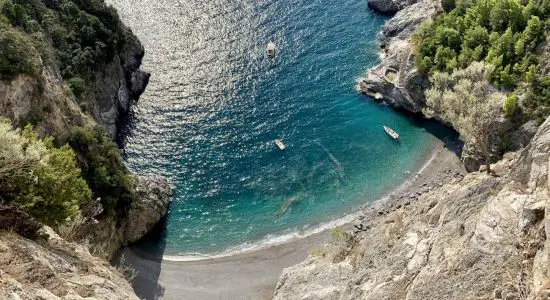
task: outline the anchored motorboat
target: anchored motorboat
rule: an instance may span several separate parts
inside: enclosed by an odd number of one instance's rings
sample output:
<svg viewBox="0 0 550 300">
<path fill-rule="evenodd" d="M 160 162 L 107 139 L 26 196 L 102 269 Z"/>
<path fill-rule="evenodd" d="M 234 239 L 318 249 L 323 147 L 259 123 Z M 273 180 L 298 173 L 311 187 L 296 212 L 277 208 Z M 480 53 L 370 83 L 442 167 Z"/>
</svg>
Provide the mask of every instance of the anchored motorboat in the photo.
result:
<svg viewBox="0 0 550 300">
<path fill-rule="evenodd" d="M 275 55 L 275 50 L 276 46 L 275 45 L 271 40 L 267 45 L 266 51 L 268 56 L 270 57 L 274 57 Z"/>
<path fill-rule="evenodd" d="M 283 144 L 281 140 L 277 139 L 275 139 L 274 142 L 281 151 L 284 150 L 285 150 L 286 146 Z"/>
<path fill-rule="evenodd" d="M 383 127 L 387 134 L 391 136 L 393 139 L 397 139 L 399 138 L 399 134 L 390 128 L 386 126 L 383 126 Z"/>
</svg>

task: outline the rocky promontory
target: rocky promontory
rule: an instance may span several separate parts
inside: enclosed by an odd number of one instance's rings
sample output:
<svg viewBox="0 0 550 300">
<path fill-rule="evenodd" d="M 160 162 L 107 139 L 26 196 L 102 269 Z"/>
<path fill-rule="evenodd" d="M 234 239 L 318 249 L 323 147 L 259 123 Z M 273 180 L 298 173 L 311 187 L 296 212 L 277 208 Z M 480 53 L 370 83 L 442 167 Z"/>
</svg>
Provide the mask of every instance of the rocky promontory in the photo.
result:
<svg viewBox="0 0 550 300">
<path fill-rule="evenodd" d="M 358 88 L 361 92 L 374 98 L 385 102 L 396 108 L 403 109 L 415 113 L 420 113 L 425 105 L 424 91 L 428 85 L 427 80 L 417 74 L 414 62 L 414 54 L 411 45 L 411 36 L 420 24 L 433 16 L 437 10 L 437 2 L 430 0 L 423 0 L 402 9 L 383 25 L 381 32 L 383 36 L 381 47 L 380 64 L 369 70 L 367 76 L 359 82 Z"/>
<path fill-rule="evenodd" d="M 418 73 L 415 64 L 414 43 L 412 37 L 417 28 L 424 22 L 431 19 L 438 13 L 442 11 L 439 1 L 429 0 L 422 0 L 415 3 L 409 3 L 401 6 L 399 11 L 383 25 L 381 32 L 382 36 L 380 62 L 377 66 L 370 69 L 365 77 L 358 82 L 357 90 L 373 98 L 377 101 L 382 101 L 397 109 L 406 111 L 415 114 L 422 114 L 426 104 L 425 92 L 429 86 L 428 78 Z M 515 151 L 526 145 L 536 131 L 536 122 L 528 122 L 520 126 L 508 119 L 502 117 L 497 123 L 496 127 L 491 137 L 491 160 L 496 163 L 501 157 L 501 147 L 503 143 L 507 144 L 508 150 Z M 483 161 L 483 156 L 474 144 L 465 144 L 462 153 L 462 161 L 468 171 L 478 171 Z M 436 115 L 435 119 L 448 125 L 448 120 L 443 119 Z"/>
<path fill-rule="evenodd" d="M 96 120 L 114 137 L 117 132 L 117 123 L 121 115 L 127 114 L 133 101 L 136 101 L 146 88 L 149 80 L 150 74 L 141 70 L 140 67 L 145 51 L 141 43 L 129 28 L 125 28 L 127 37 L 125 45 L 122 51 L 115 56 L 112 62 L 107 65 L 101 72 L 96 74 L 94 85 L 95 96 L 98 105 L 94 105 L 90 111 Z"/>
<path fill-rule="evenodd" d="M 418 1 L 416 0 L 368 0 L 368 5 L 373 9 L 381 13 L 394 13 L 405 7 L 415 3 Z"/>
<path fill-rule="evenodd" d="M 122 247 L 138 241 L 147 233 L 166 215 L 172 196 L 172 189 L 165 179 L 158 177 L 138 177 L 138 185 L 136 191 L 136 199 L 131 205 L 125 215 L 120 221 L 113 218 L 104 218 L 98 221 L 93 216 L 75 230 L 75 240 L 89 240 L 91 249 L 98 255 L 107 258 L 111 257 L 115 252 Z M 101 213 L 101 208 L 94 210 Z"/>
</svg>

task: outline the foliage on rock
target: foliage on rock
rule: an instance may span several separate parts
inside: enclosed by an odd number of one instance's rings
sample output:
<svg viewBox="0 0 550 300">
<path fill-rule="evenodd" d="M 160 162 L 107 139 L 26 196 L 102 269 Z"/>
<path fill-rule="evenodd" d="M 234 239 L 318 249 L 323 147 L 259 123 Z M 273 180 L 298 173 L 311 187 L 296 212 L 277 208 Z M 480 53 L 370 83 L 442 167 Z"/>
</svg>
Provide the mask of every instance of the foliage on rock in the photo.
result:
<svg viewBox="0 0 550 300">
<path fill-rule="evenodd" d="M 80 127 L 74 127 L 71 132 L 69 140 L 69 144 L 76 150 L 79 155 L 79 161 L 85 178 L 94 192 L 94 196 L 100 198 L 106 213 L 112 213 L 119 216 L 125 213 L 132 202 L 135 198 L 136 183 L 134 178 L 125 166 L 117 146 L 103 129 L 98 126 L 91 130 Z"/>
<path fill-rule="evenodd" d="M 126 40 L 126 33 L 115 9 L 105 4 L 103 0 L 0 0 L 0 78 L 9 78 L 19 74 L 27 74 L 39 78 L 41 65 L 49 65 L 60 70 L 62 76 L 67 80 L 71 79 L 70 87 L 74 94 L 78 97 L 90 88 L 89 83 L 93 78 L 95 73 L 112 60 L 116 53 L 122 49 Z"/>
<path fill-rule="evenodd" d="M 49 225 L 56 226 L 66 222 L 78 214 L 80 203 L 91 197 L 91 193 L 86 183 L 81 176 L 81 171 L 77 165 L 74 151 L 67 145 L 60 147 L 55 147 L 52 138 L 41 139 L 32 131 L 32 127 L 28 126 L 22 131 L 12 129 L 11 124 L 6 120 L 0 120 L 0 197 L 4 201 L 18 205 L 31 215 Z"/>
<path fill-rule="evenodd" d="M 427 107 L 424 112 L 429 116 L 439 116 L 453 125 L 461 134 L 465 141 L 477 145 L 484 153 L 487 172 L 490 172 L 490 148 L 489 138 L 500 115 L 500 110 L 502 106 L 504 95 L 493 88 L 489 82 L 491 74 L 494 70 L 493 66 L 479 62 L 475 62 L 465 69 L 455 71 L 451 74 L 436 71 L 431 78 L 432 87 L 426 93 L 426 101 Z"/>
</svg>

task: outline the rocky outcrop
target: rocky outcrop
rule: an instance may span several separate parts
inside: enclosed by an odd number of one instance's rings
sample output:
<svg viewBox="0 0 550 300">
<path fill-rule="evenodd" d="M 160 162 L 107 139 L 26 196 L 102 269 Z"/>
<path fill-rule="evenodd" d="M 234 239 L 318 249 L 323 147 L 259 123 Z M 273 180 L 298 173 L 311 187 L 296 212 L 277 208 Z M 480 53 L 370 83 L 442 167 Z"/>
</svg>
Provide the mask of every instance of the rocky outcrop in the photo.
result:
<svg viewBox="0 0 550 300">
<path fill-rule="evenodd" d="M 368 5 L 373 9 L 378 12 L 383 13 L 395 13 L 401 9 L 417 2 L 417 0 L 368 0 Z"/>
<path fill-rule="evenodd" d="M 383 37 L 381 59 L 380 64 L 369 70 L 367 76 L 359 82 L 358 88 L 361 92 L 378 100 L 382 100 L 394 107 L 416 113 L 421 112 L 425 104 L 424 91 L 427 87 L 428 83 L 425 78 L 417 74 L 414 63 L 414 57 L 410 42 L 410 37 L 421 23 L 433 16 L 437 10 L 437 2 L 430 0 L 423 0 L 401 10 L 392 18 L 386 22 L 382 28 Z"/>
<path fill-rule="evenodd" d="M 136 101 L 145 89 L 149 80 L 150 74 L 139 70 L 144 53 L 144 49 L 139 40 L 133 34 L 130 29 L 126 28 L 126 42 L 123 50 L 114 57 L 113 61 L 106 66 L 100 73 L 96 74 L 94 85 L 96 104 L 92 107 L 91 112 L 95 119 L 114 137 L 117 132 L 117 122 L 120 116 L 128 113 L 132 101 Z"/>
<path fill-rule="evenodd" d="M 67 88 L 58 70 L 46 65 L 40 66 L 42 73 L 38 78 L 22 74 L 8 80 L 0 80 L 0 115 L 10 118 L 17 126 L 23 126 L 29 123 L 35 124 L 37 129 L 41 132 L 63 138 L 69 133 L 72 126 L 82 126 L 93 121 L 89 119 L 87 113 L 93 117 L 94 121 L 101 125 L 115 138 L 117 131 L 117 122 L 120 116 L 128 113 L 131 103 L 138 99 L 147 86 L 150 74 L 139 70 L 144 53 L 144 49 L 139 41 L 127 27 L 126 29 L 126 42 L 122 51 L 115 54 L 111 62 L 107 64 L 95 74 L 95 79 L 91 84 L 92 92 L 77 103 L 77 101 L 68 95 Z"/>
<path fill-rule="evenodd" d="M 506 154 L 502 160 L 493 166 L 496 176 L 476 172 L 469 174 L 462 179 L 456 178 L 441 187 L 423 194 L 414 202 L 393 212 L 373 218 L 363 218 L 344 242 L 313 251 L 305 262 L 284 270 L 276 289 L 274 299 L 516 299 L 548 299 L 550 295 L 550 243 L 546 238 L 550 233 L 549 161 L 550 157 L 550 117 L 540 128 L 528 146 L 519 152 Z"/>
<path fill-rule="evenodd" d="M 172 191 L 171 187 L 166 180 L 158 177 L 140 177 L 138 180 L 138 186 L 136 190 L 136 201 L 133 202 L 123 218 L 118 221 L 114 218 L 110 217 L 104 217 L 99 220 L 92 218 L 84 223 L 76 231 L 75 240 L 88 240 L 93 253 L 100 256 L 107 258 L 111 257 L 113 253 L 122 247 L 128 245 L 137 241 L 153 228 L 166 214 L 172 197 Z M 95 209 L 96 212 L 101 212 L 101 209 Z"/>
<path fill-rule="evenodd" d="M 380 64 L 369 70 L 365 78 L 360 80 L 357 87 L 360 92 L 372 97 L 376 100 L 385 102 L 395 108 L 414 113 L 421 113 L 425 106 L 425 92 L 429 84 L 427 78 L 418 74 L 414 62 L 414 53 L 410 38 L 421 23 L 433 17 L 439 11 L 439 1 L 429 0 L 422 0 L 414 4 L 404 7 L 392 18 L 386 22 L 382 28 L 383 41 L 381 45 L 382 51 Z M 530 121 L 518 128 L 509 120 L 503 118 L 498 123 L 491 137 L 491 156 L 493 163 L 499 159 L 504 145 L 508 151 L 515 151 L 526 145 L 536 132 L 536 123 Z M 462 160 L 467 170 L 471 172 L 476 171 L 483 165 L 484 159 L 481 151 L 472 144 L 466 144 L 463 149 Z M 448 121 L 435 115 L 436 119 L 448 125 Z"/>
<path fill-rule="evenodd" d="M 93 256 L 89 253 L 87 248 L 81 245 L 67 242 L 61 238 L 50 228 L 45 227 L 40 230 L 43 239 L 39 242 L 25 238 L 13 232 L 0 230 L 0 288 L 0 299 L 46 299 L 50 300 L 59 299 L 104 299 L 121 300 L 138 299 L 130 285 L 119 272 L 109 265 L 106 261 Z"/>
</svg>

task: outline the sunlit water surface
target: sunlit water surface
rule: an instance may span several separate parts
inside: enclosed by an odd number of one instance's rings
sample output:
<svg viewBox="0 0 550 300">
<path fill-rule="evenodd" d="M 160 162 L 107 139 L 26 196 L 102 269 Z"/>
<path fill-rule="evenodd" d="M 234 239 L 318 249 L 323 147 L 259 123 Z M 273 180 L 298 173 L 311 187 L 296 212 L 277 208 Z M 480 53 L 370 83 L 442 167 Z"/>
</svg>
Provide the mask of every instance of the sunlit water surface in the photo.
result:
<svg viewBox="0 0 550 300">
<path fill-rule="evenodd" d="M 378 47 L 376 37 L 385 18 L 370 11 L 365 0 L 320 1 L 316 0 L 185 0 L 111 0 L 124 20 L 140 38 L 146 49 L 146 55 L 142 68 L 153 73 L 148 88 L 134 109 L 133 123 L 127 130 L 124 144 L 129 167 L 139 174 L 161 174 L 176 187 L 162 243 L 167 255 L 214 254 L 256 243 L 267 242 L 295 232 L 303 232 L 339 218 L 380 197 L 406 180 L 407 172 L 417 170 L 430 154 L 435 138 L 411 120 L 354 92 L 355 80 L 377 62 Z M 277 44 L 277 56 L 271 60 L 265 56 L 265 46 L 271 39 Z M 381 128 L 385 123 L 401 134 L 400 142 L 393 141 Z M 279 151 L 272 141 L 278 137 L 287 145 L 286 151 Z"/>
</svg>

